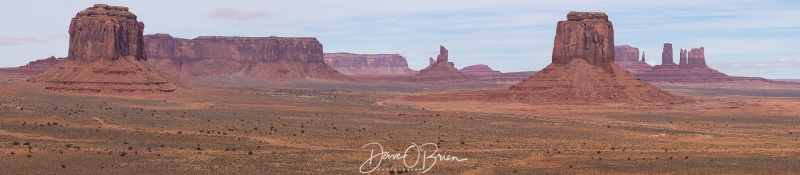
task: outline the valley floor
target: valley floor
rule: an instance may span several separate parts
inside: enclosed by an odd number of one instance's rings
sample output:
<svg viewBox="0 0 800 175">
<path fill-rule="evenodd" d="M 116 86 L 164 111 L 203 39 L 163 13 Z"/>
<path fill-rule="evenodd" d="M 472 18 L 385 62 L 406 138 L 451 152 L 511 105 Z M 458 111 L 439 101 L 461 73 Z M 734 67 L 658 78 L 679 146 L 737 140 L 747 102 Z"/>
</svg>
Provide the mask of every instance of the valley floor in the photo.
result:
<svg viewBox="0 0 800 175">
<path fill-rule="evenodd" d="M 469 101 L 420 102 L 403 100 L 404 97 L 458 91 L 448 88 L 440 89 L 423 86 L 397 85 L 348 87 L 343 85 L 318 85 L 219 88 L 207 86 L 163 96 L 136 97 L 68 95 L 11 87 L 15 83 L 4 83 L 0 98 L 0 165 L 0 174 L 255 174 L 352 174 L 369 171 L 375 174 L 390 174 L 398 170 L 411 173 L 452 174 L 598 174 L 621 173 L 653 174 L 659 173 L 698 174 L 800 174 L 800 128 L 800 88 L 766 89 L 703 88 L 676 85 L 660 86 L 673 94 L 690 97 L 692 102 L 658 105 L 605 104 L 601 105 L 579 105 L 500 103 Z M 422 149 L 411 148 L 405 160 L 410 165 L 419 160 L 413 168 L 406 168 L 402 160 L 376 158 L 369 164 L 370 155 L 380 153 L 378 144 L 391 155 L 402 154 L 415 143 Z M 428 155 L 434 150 L 445 159 L 417 158 L 418 153 Z"/>
</svg>

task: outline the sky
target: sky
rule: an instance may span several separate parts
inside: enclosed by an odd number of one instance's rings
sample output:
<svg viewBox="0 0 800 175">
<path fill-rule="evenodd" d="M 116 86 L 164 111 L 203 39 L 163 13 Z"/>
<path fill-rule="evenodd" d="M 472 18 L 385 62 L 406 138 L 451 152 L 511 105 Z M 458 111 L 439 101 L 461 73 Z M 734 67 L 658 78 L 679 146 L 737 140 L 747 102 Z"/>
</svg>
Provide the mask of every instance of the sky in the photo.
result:
<svg viewBox="0 0 800 175">
<path fill-rule="evenodd" d="M 368 54 L 402 54 L 412 69 L 418 70 L 427 66 L 429 57 L 436 57 L 440 44 L 448 48 L 450 61 L 458 68 L 476 64 L 484 64 L 503 72 L 540 70 L 550 63 L 556 24 L 560 20 L 565 20 L 568 11 L 605 11 L 614 25 L 616 45 L 631 45 L 647 53 L 647 62 L 652 65 L 659 64 L 663 43 L 672 43 L 675 50 L 705 47 L 706 61 L 710 67 L 732 76 L 754 76 L 775 79 L 800 79 L 800 0 L 675 0 L 663 1 L 627 0 L 562 0 L 558 1 L 512 0 L 487 1 L 483 0 L 282 0 L 223 1 L 215 0 L 126 1 L 120 0 L 38 0 L 34 1 L 5 1 L 0 12 L 0 54 L 0 67 L 14 67 L 51 56 L 66 57 L 68 50 L 68 29 L 71 18 L 78 12 L 97 3 L 128 7 L 145 25 L 145 34 L 167 33 L 175 37 L 192 38 L 199 36 L 252 36 L 315 37 L 324 45 L 324 52 L 346 52 Z"/>
</svg>

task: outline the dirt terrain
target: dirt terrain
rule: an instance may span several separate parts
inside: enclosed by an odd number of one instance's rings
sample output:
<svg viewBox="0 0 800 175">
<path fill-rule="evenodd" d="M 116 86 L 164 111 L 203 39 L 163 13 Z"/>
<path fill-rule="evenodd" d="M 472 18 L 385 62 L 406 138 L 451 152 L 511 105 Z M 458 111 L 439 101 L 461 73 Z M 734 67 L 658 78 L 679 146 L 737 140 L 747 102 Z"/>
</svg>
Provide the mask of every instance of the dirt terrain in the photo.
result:
<svg viewBox="0 0 800 175">
<path fill-rule="evenodd" d="M 523 80 L 514 79 L 526 73 L 489 77 L 479 77 L 462 73 L 448 59 L 448 52 L 442 45 L 436 62 L 416 75 L 386 77 L 379 81 L 346 77 L 323 63 L 322 44 L 313 38 L 237 37 L 197 37 L 197 48 L 218 48 L 212 44 L 223 40 L 231 50 L 195 49 L 189 55 L 208 51 L 213 55 L 252 54 L 241 59 L 225 58 L 221 60 L 247 63 L 246 70 L 240 65 L 220 70 L 199 69 L 183 71 L 184 61 L 183 50 L 153 49 L 167 55 L 155 66 L 148 64 L 142 31 L 144 26 L 127 7 L 97 4 L 78 13 L 70 24 L 70 57 L 31 79 L 28 74 L 0 74 L 0 112 L 0 174 L 403 174 L 408 173 L 429 174 L 799 174 L 800 146 L 800 87 L 797 83 L 749 80 L 716 82 L 684 81 L 649 84 L 639 80 L 614 64 L 613 26 L 604 12 L 570 12 L 565 20 L 558 23 L 551 64 Z M 166 74 L 189 75 L 178 80 L 157 70 L 158 65 L 174 68 L 176 62 L 179 71 Z M 194 66 L 218 68 L 219 64 L 195 60 Z M 290 47 L 272 42 L 303 41 Z M 247 47 L 265 48 L 276 52 L 261 52 Z M 164 48 L 179 46 L 170 40 Z"/>
<path fill-rule="evenodd" d="M 759 89 L 742 86 L 735 91 L 721 88 L 714 89 L 685 86 L 661 86 L 668 92 L 694 100 L 682 104 L 648 105 L 611 104 L 587 105 L 531 104 L 469 101 L 423 102 L 402 100 L 410 96 L 463 91 L 445 87 L 436 88 L 405 85 L 388 85 L 325 84 L 311 82 L 270 86 L 233 86 L 222 88 L 196 85 L 197 89 L 159 96 L 125 97 L 96 95 L 60 94 L 54 91 L 32 90 L 36 84 L 4 83 L 0 100 L 0 159 L 0 171 L 18 174 L 79 173 L 132 173 L 139 174 L 182 173 L 354 174 L 359 172 L 359 166 L 370 157 L 370 148 L 361 147 L 375 141 L 392 153 L 401 152 L 411 144 L 436 143 L 445 154 L 469 159 L 461 162 L 439 161 L 426 173 L 441 174 L 463 173 L 467 174 L 630 173 L 799 173 L 800 169 L 795 166 L 800 155 L 797 126 L 800 122 L 800 87 L 786 85 L 781 89 Z M 384 160 L 379 169 L 372 173 L 389 174 L 388 168 L 403 168 L 401 160 Z"/>
</svg>

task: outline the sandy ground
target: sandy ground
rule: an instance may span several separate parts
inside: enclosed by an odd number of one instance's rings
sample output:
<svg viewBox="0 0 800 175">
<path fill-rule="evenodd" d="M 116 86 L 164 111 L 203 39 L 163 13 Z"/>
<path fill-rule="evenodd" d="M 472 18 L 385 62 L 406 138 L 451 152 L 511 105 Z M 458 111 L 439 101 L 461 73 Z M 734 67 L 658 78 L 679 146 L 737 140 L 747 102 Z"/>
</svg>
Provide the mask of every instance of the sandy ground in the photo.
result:
<svg viewBox="0 0 800 175">
<path fill-rule="evenodd" d="M 407 85 L 385 85 L 365 86 L 317 83 L 268 87 L 229 87 L 193 86 L 198 88 L 169 94 L 93 95 L 40 91 L 33 85 L 6 83 L 0 89 L 0 165 L 0 171 L 12 174 L 218 174 L 222 173 L 245 174 L 357 174 L 361 165 L 370 157 L 371 147 L 364 147 L 369 143 L 379 143 L 391 154 L 400 153 L 413 144 L 436 143 L 440 154 L 467 159 L 463 161 L 438 161 L 425 173 L 436 174 L 597 174 L 622 173 L 647 174 L 675 173 L 682 174 L 737 174 L 748 173 L 789 174 L 799 173 L 800 141 L 800 88 L 778 85 L 768 88 L 744 87 L 728 88 L 724 86 L 711 89 L 699 86 L 659 85 L 667 91 L 687 98 L 686 102 L 658 104 L 536 104 L 475 101 L 471 100 L 437 101 L 408 100 L 417 96 L 492 89 L 462 89 Z M 401 160 L 386 159 L 372 174 L 390 174 L 390 170 L 405 169 Z M 419 173 L 419 165 L 409 168 L 409 173 Z"/>
</svg>

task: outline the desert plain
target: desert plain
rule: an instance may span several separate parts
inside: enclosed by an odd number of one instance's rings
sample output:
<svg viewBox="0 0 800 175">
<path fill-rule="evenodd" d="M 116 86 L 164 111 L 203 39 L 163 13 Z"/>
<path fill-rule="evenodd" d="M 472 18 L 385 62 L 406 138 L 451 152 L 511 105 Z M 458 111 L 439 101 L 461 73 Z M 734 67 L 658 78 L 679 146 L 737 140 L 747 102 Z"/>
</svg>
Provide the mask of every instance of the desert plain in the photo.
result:
<svg viewBox="0 0 800 175">
<path fill-rule="evenodd" d="M 679 50 L 680 62 L 673 62 L 673 44 L 664 43 L 661 65 L 651 66 L 645 62 L 644 51 L 640 62 L 638 48 L 614 43 L 614 28 L 607 14 L 600 12 L 568 12 L 565 20 L 558 21 L 550 65 L 538 71 L 502 73 L 482 64 L 458 69 L 449 57 L 449 51 L 441 44 L 435 61 L 431 56 L 429 66 L 419 71 L 411 70 L 403 56 L 396 54 L 323 53 L 322 43 L 314 37 L 277 37 L 199 36 L 193 39 L 175 38 L 167 34 L 143 35 L 145 25 L 126 7 L 97 4 L 77 13 L 70 23 L 69 57 L 33 61 L 24 67 L 0 69 L 0 174 L 407 174 L 791 174 L 799 174 L 800 146 L 800 83 L 752 77 L 733 77 L 706 65 L 705 47 Z"/>
<path fill-rule="evenodd" d="M 49 174 L 98 172 L 104 174 L 154 174 L 167 173 L 196 174 L 216 173 L 350 174 L 359 172 L 359 166 L 370 157 L 371 147 L 362 148 L 366 143 L 379 142 L 389 153 L 401 152 L 413 143 L 437 143 L 441 151 L 468 161 L 438 161 L 429 172 L 435 174 L 490 174 L 679 173 L 711 173 L 734 174 L 749 173 L 790 174 L 798 172 L 800 108 L 800 87 L 787 85 L 778 87 L 742 86 L 735 88 L 703 88 L 675 85 L 661 86 L 665 90 L 688 99 L 682 103 L 649 105 L 607 104 L 539 105 L 461 100 L 437 102 L 417 102 L 415 96 L 465 90 L 442 86 L 424 86 L 409 84 L 379 84 L 311 83 L 278 84 L 270 87 L 248 85 L 219 87 L 198 85 L 196 89 L 167 95 L 130 97 L 65 94 L 23 89 L 40 89 L 29 85 L 2 84 L 0 131 L 1 172 L 20 174 Z M 379 168 L 405 168 L 401 161 L 385 160 Z M 494 89 L 498 87 L 474 87 L 482 89 Z M 389 171 L 374 171 L 379 175 Z"/>
</svg>

